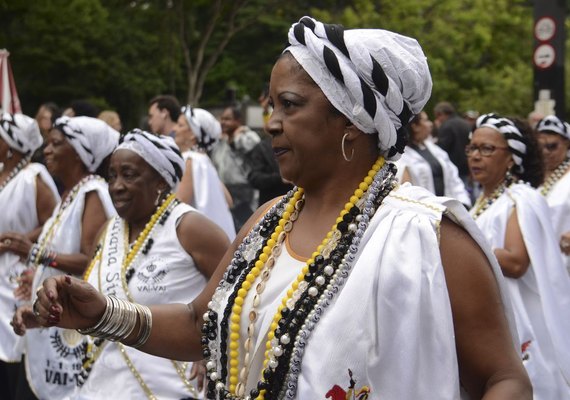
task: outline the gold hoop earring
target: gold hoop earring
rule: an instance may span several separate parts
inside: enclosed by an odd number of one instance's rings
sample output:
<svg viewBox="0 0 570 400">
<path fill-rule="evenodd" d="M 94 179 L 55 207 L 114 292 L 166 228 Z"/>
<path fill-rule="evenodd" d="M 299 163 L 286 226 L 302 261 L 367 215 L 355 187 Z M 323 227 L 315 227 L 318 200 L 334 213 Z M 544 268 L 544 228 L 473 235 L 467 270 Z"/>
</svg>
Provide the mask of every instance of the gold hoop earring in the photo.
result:
<svg viewBox="0 0 570 400">
<path fill-rule="evenodd" d="M 349 134 L 345 132 L 345 133 L 343 136 L 341 143 L 341 149 L 343 157 L 345 160 L 345 161 L 349 162 L 353 159 L 354 153 L 354 147 L 352 150 L 350 157 L 351 158 L 347 157 L 345 149 L 345 142 L 346 138 L 348 135 Z"/>
</svg>

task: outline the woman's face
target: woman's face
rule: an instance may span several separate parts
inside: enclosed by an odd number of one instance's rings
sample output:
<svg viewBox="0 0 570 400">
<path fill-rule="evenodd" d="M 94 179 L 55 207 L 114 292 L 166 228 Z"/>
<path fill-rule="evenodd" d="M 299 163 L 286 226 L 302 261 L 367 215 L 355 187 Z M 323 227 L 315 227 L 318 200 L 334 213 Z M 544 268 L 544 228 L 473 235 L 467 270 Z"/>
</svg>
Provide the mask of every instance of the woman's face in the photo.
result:
<svg viewBox="0 0 570 400">
<path fill-rule="evenodd" d="M 180 115 L 177 122 L 174 126 L 175 137 L 175 141 L 178 146 L 182 152 L 190 149 L 196 145 L 197 139 L 190 127 L 186 118 L 184 115 Z"/>
<path fill-rule="evenodd" d="M 556 169 L 565 159 L 570 145 L 570 141 L 557 134 L 545 133 L 538 133 L 537 139 L 542 151 L 544 158 L 546 172 L 550 172 Z"/>
<path fill-rule="evenodd" d="M 426 113 L 422 111 L 419 116 L 419 119 L 417 123 L 411 123 L 412 135 L 412 140 L 417 143 L 422 143 L 430 137 L 433 128 L 433 124 Z"/>
<path fill-rule="evenodd" d="M 468 163 L 473 179 L 480 183 L 485 188 L 495 188 L 504 180 L 506 172 L 513 164 L 512 156 L 505 139 L 498 131 L 488 127 L 483 127 L 475 130 L 471 139 L 470 146 L 480 148 L 494 149 L 491 154 L 487 156 L 483 156 L 480 150 L 474 151 L 467 157 Z"/>
<path fill-rule="evenodd" d="M 51 175 L 60 178 L 64 178 L 69 172 L 74 170 L 77 168 L 85 168 L 85 166 L 74 149 L 62 133 L 56 129 L 51 129 L 47 136 L 47 144 L 44 151 L 46 166 Z"/>
<path fill-rule="evenodd" d="M 341 155 L 341 139 L 347 124 L 346 118 L 335 111 L 318 86 L 312 81 L 308 75 L 291 56 L 286 56 L 280 58 L 275 65 L 271 74 L 270 91 L 270 101 L 273 107 L 273 111 L 267 125 L 267 131 L 272 135 L 272 147 L 283 178 L 305 188 L 308 184 L 334 175 L 335 168 L 339 168 Z"/>
<path fill-rule="evenodd" d="M 51 129 L 52 125 L 52 113 L 49 108 L 47 108 L 43 106 L 41 106 L 38 111 L 36 116 L 36 120 L 40 129 L 40 131 L 44 136 Z"/>
<path fill-rule="evenodd" d="M 120 217 L 130 223 L 139 222 L 150 217 L 156 208 L 155 203 L 160 191 L 166 190 L 166 185 L 158 173 L 142 158 L 134 152 L 126 149 L 121 149 L 114 152 L 111 157 L 109 169 L 109 192 L 115 208 Z"/>
</svg>

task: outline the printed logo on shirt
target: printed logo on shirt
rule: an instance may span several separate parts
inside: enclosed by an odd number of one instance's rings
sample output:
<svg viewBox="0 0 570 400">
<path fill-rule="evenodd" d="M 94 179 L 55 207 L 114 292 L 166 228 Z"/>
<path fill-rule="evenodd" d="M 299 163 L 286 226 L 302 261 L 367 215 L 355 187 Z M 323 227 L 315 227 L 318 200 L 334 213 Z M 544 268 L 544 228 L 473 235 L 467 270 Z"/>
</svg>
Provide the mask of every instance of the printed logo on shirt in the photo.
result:
<svg viewBox="0 0 570 400">
<path fill-rule="evenodd" d="M 165 266 L 167 264 L 166 260 L 157 257 L 149 260 L 147 265 L 141 268 L 137 268 L 137 271 L 135 275 L 137 289 L 141 292 L 167 292 L 167 285 L 163 282 L 169 273 L 169 269 Z M 164 266 L 166 267 L 158 267 L 160 266 Z"/>
<path fill-rule="evenodd" d="M 60 359 L 52 360 L 46 360 L 46 365 L 44 369 L 45 375 L 45 382 L 49 384 L 61 386 L 66 386 L 70 385 L 74 386 L 78 385 L 77 377 L 81 371 L 81 361 L 85 354 L 86 348 L 86 344 L 81 335 L 74 331 L 66 330 L 54 330 L 50 337 L 50 342 L 53 348 Z M 62 358 L 68 360 L 61 360 Z"/>
</svg>

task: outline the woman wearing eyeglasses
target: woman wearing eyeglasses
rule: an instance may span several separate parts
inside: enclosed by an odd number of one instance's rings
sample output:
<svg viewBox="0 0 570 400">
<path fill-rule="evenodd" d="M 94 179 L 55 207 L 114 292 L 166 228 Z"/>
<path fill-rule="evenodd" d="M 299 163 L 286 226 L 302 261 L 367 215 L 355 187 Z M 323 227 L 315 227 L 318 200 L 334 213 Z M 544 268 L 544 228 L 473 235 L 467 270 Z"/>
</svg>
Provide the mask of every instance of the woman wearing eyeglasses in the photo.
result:
<svg viewBox="0 0 570 400">
<path fill-rule="evenodd" d="M 546 198 L 551 211 L 551 218 L 557 238 L 560 242 L 560 247 L 563 254 L 564 264 L 570 273 L 570 241 L 563 234 L 570 231 L 570 176 L 568 172 L 570 168 L 570 124 L 561 120 L 555 116 L 548 116 L 539 121 L 536 128 L 538 141 L 543 154 L 545 166 L 544 183 L 537 189 Z"/>
<path fill-rule="evenodd" d="M 543 181 L 543 168 L 540 150 L 528 125 L 492 114 L 486 114 L 477 119 L 470 143 L 466 148 L 468 163 L 473 179 L 482 185 L 482 193 L 470 212 L 492 246 L 506 280 L 514 310 L 521 347 L 521 357 L 533 385 L 535 399 L 567 399 L 570 395 L 569 387 L 566 382 L 570 382 L 570 292 L 570 278 L 563 267 L 546 201 L 533 187 L 538 187 Z"/>
</svg>

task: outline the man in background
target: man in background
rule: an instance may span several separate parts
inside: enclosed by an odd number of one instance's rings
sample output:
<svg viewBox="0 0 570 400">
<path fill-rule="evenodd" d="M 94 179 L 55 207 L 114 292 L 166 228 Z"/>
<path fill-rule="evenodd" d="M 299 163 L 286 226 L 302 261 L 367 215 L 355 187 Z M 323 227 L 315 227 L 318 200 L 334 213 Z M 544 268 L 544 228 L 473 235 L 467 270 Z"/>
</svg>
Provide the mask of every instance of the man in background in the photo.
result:
<svg viewBox="0 0 570 400">
<path fill-rule="evenodd" d="M 174 127 L 176 124 L 180 115 L 181 107 L 178 101 L 174 96 L 168 95 L 160 95 L 155 97 L 149 102 L 148 119 L 148 124 L 151 132 L 161 135 L 167 135 L 174 138 Z"/>
</svg>

